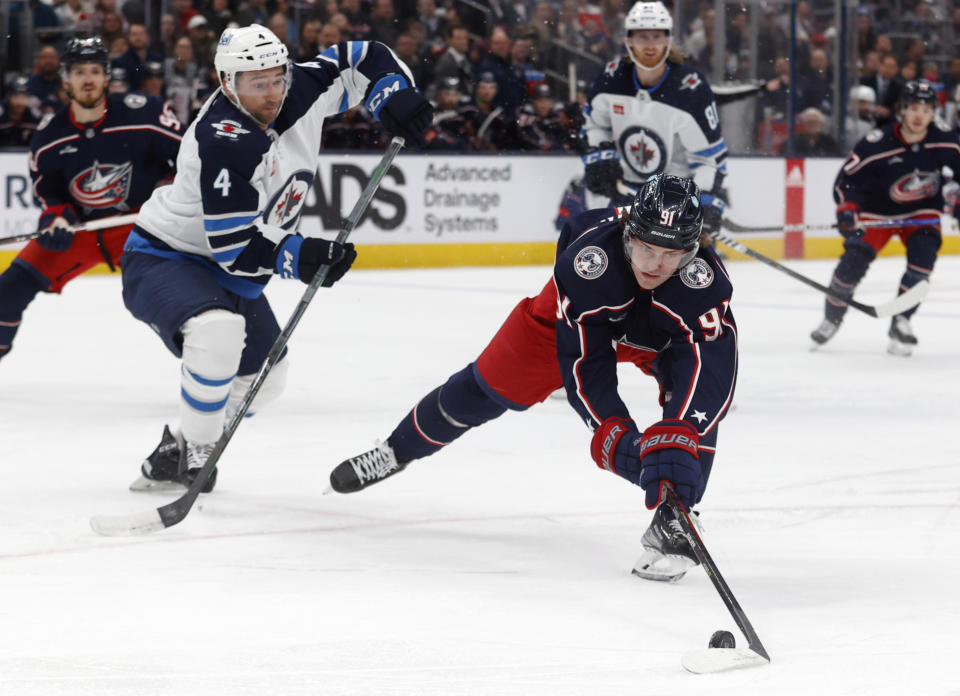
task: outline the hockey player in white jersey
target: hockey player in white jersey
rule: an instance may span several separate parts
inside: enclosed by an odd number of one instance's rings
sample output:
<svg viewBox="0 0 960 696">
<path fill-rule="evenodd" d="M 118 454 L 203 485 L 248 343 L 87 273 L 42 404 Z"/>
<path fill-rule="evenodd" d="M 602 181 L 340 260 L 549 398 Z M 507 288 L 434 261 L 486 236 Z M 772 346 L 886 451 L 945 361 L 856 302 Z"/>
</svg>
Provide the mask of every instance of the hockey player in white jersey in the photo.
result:
<svg viewBox="0 0 960 696">
<path fill-rule="evenodd" d="M 161 442 L 143 463 L 133 491 L 189 484 L 210 454 L 227 418 L 239 404 L 281 330 L 262 291 L 275 274 L 309 283 L 321 265 L 332 266 L 323 286 L 330 286 L 345 274 L 356 256 L 353 246 L 297 234 L 301 211 L 318 166 L 323 119 L 363 103 L 390 133 L 421 144 L 433 110 L 415 87 L 409 70 L 385 45 L 375 42 L 340 42 L 307 63 L 290 64 L 285 45 L 265 27 L 253 25 L 223 32 L 214 59 L 222 86 L 209 98 L 183 137 L 173 185 L 157 190 L 141 210 L 122 257 L 124 303 L 133 315 L 156 331 L 170 351 L 182 359 L 178 428 L 165 427 Z M 284 385 L 287 362 L 284 355 L 270 372 L 251 407 L 251 413 L 277 397 Z M 203 490 L 213 490 L 216 471 Z"/>
<path fill-rule="evenodd" d="M 723 182 L 726 171 L 727 148 L 721 132 L 718 112 L 713 92 L 700 71 L 683 64 L 679 50 L 672 50 L 673 19 L 661 1 L 634 3 L 625 20 L 625 56 L 609 64 L 592 86 L 584 112 L 586 119 L 584 128 L 588 149 L 583 156 L 586 188 L 592 193 L 603 197 L 602 201 L 587 201 L 587 208 L 605 206 L 608 198 L 616 205 L 632 199 L 640 185 L 653 176 L 664 172 L 694 179 L 702 190 L 705 207 L 704 227 L 706 232 L 717 231 L 726 205 Z"/>
</svg>

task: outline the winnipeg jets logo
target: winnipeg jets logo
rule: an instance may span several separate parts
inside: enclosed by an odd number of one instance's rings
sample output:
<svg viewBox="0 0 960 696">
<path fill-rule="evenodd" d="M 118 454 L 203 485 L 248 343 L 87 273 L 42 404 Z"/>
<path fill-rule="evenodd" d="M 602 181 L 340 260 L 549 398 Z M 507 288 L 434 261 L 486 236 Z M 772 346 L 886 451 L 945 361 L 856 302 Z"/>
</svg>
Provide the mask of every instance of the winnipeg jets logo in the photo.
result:
<svg viewBox="0 0 960 696">
<path fill-rule="evenodd" d="M 623 159 L 631 170 L 637 175 L 644 180 L 662 172 L 665 168 L 666 158 L 666 149 L 662 140 L 656 133 L 649 129 L 635 126 L 624 131 L 619 140 L 620 149 Z"/>
<path fill-rule="evenodd" d="M 679 276 L 684 285 L 694 289 L 703 289 L 710 286 L 714 279 L 714 274 L 707 262 L 700 258 L 695 258 L 692 262 L 682 268 L 679 272 Z"/>
<path fill-rule="evenodd" d="M 602 275 L 608 266 L 608 260 L 606 254 L 600 247 L 595 246 L 591 246 L 583 249 L 577 254 L 574 260 L 574 268 L 579 276 L 589 279 L 593 279 Z"/>
<path fill-rule="evenodd" d="M 894 201 L 900 203 L 914 202 L 935 196 L 939 187 L 940 180 L 938 172 L 923 172 L 916 170 L 898 179 L 890 188 L 890 198 Z"/>
<path fill-rule="evenodd" d="M 244 129 L 239 122 L 231 120 L 223 120 L 223 121 L 211 124 L 215 131 L 215 136 L 226 137 L 231 139 L 235 139 L 240 135 L 251 132 L 247 129 Z"/>
<path fill-rule="evenodd" d="M 306 196 L 313 181 L 313 173 L 301 170 L 291 175 L 286 182 L 272 198 L 265 212 L 265 223 L 286 229 L 290 229 L 294 227 L 306 200 Z"/>
<path fill-rule="evenodd" d="M 702 82 L 698 74 L 692 73 L 682 79 L 679 89 L 683 90 L 684 89 L 695 90 Z"/>
<path fill-rule="evenodd" d="M 113 207 L 126 209 L 125 202 L 129 194 L 132 175 L 132 162 L 127 162 L 120 164 L 101 164 L 95 160 L 92 166 L 78 173 L 71 181 L 69 185 L 70 194 L 78 203 L 87 208 L 104 208 Z"/>
</svg>

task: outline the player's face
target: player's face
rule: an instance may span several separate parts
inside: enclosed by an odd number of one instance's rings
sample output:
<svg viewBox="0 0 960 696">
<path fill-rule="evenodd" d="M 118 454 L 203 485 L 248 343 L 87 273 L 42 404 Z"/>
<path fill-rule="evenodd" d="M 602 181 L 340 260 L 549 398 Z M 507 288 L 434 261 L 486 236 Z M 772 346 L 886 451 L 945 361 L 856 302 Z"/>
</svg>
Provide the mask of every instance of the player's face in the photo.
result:
<svg viewBox="0 0 960 696">
<path fill-rule="evenodd" d="M 921 133 L 927 130 L 931 123 L 934 117 L 934 109 L 932 105 L 923 103 L 910 103 L 901 112 L 904 126 L 915 133 Z"/>
<path fill-rule="evenodd" d="M 636 60 L 646 67 L 655 68 L 661 61 L 668 47 L 669 37 L 665 31 L 659 30 L 633 30 L 627 38 L 627 45 L 633 53 Z"/>
<path fill-rule="evenodd" d="M 676 272 L 682 260 L 688 252 L 649 244 L 633 238 L 627 238 L 626 247 L 634 274 L 640 287 L 646 290 L 652 290 L 660 285 Z"/>
<path fill-rule="evenodd" d="M 105 97 L 109 80 L 109 74 L 105 71 L 104 66 L 98 63 L 80 63 L 71 65 L 63 84 L 74 101 L 82 107 L 88 109 L 96 107 Z"/>
<path fill-rule="evenodd" d="M 276 119 L 285 97 L 288 83 L 288 79 L 282 66 L 256 71 L 251 71 L 239 73 L 236 79 L 237 98 L 244 109 L 256 119 L 265 128 Z"/>
</svg>

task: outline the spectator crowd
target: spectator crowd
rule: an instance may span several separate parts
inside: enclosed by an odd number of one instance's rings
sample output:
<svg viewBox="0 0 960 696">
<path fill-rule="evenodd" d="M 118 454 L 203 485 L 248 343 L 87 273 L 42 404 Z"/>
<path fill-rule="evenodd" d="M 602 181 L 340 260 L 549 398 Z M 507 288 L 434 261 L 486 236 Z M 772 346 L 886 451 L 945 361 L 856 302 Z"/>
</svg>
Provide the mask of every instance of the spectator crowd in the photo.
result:
<svg viewBox="0 0 960 696">
<path fill-rule="evenodd" d="M 186 124 L 218 83 L 212 60 L 217 40 L 224 28 L 260 22 L 284 40 L 294 60 L 305 61 L 342 40 L 378 40 L 392 47 L 436 106 L 436 117 L 428 135 L 427 149 L 453 151 L 577 151 L 589 84 L 607 62 L 622 56 L 623 20 L 632 3 L 624 0 L 387 0 L 168 0 L 153 4 L 138 0 L 37 0 L 31 5 L 38 46 L 31 65 L 17 65 L 17 48 L 24 38 L 12 32 L 0 123 L 0 146 L 24 146 L 42 117 L 67 102 L 60 78 L 59 48 L 72 36 L 100 35 L 112 56 L 111 92 L 136 91 L 164 98 Z M 711 82 L 759 79 L 766 85 L 752 106 L 755 135 L 747 152 L 781 154 L 786 146 L 788 104 L 793 100 L 795 151 L 800 156 L 837 155 L 873 127 L 891 121 L 901 85 L 913 77 L 926 77 L 939 88 L 943 117 L 954 127 L 960 95 L 960 58 L 952 58 L 954 31 L 960 38 L 960 10 L 945 0 L 880 1 L 856 6 L 847 44 L 856 73 L 847 76 L 846 118 L 840 125 L 834 73 L 839 47 L 839 29 L 833 0 L 801 0 L 797 5 L 796 71 L 791 71 L 789 3 L 729 3 L 724 6 L 724 50 L 716 51 L 717 21 L 714 2 L 670 3 L 677 29 L 673 38 L 687 62 L 701 69 Z M 382 149 L 388 140 L 377 122 L 360 106 L 325 122 L 327 148 Z M 748 127 L 740 122 L 724 124 L 727 128 Z"/>
</svg>

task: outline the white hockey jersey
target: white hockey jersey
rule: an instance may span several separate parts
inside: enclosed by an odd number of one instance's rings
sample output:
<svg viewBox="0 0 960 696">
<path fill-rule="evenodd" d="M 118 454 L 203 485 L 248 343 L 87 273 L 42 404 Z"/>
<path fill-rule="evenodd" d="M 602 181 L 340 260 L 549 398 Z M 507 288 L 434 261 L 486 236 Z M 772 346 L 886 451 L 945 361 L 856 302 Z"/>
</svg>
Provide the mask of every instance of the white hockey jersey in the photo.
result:
<svg viewBox="0 0 960 696">
<path fill-rule="evenodd" d="M 633 63 L 627 57 L 611 62 L 593 84 L 584 112 L 586 117 L 584 128 L 589 145 L 594 147 L 605 141 L 613 141 L 619 154 L 624 181 L 635 186 L 662 172 L 694 179 L 704 192 L 713 191 L 717 173 L 726 174 L 727 149 L 721 130 L 714 94 L 701 73 L 692 67 L 667 62 L 666 73 L 657 85 L 647 89 L 639 83 Z"/>
<path fill-rule="evenodd" d="M 347 110 L 365 100 L 375 114 L 387 95 L 414 83 L 408 68 L 385 45 L 375 42 L 340 42 L 309 62 L 292 65 L 290 90 L 274 124 L 266 132 L 217 90 L 207 101 L 183 137 L 177 160 L 177 173 L 172 185 L 157 189 L 142 208 L 126 249 L 159 255 L 192 255 L 208 263 L 222 286 L 243 297 L 257 297 L 274 273 L 277 245 L 285 236 L 296 232 L 307 193 L 313 183 L 318 162 L 324 118 Z"/>
</svg>

